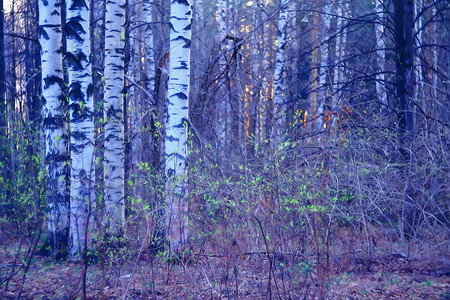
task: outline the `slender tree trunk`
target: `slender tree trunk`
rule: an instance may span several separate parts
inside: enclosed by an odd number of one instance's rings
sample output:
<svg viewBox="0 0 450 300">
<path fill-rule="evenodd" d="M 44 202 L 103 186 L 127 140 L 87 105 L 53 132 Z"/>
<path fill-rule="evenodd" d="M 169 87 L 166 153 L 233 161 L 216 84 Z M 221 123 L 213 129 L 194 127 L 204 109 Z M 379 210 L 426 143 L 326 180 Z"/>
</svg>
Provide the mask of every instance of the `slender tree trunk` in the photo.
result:
<svg viewBox="0 0 450 300">
<path fill-rule="evenodd" d="M 39 39 L 41 47 L 42 86 L 43 116 L 43 123 L 45 139 L 45 160 L 48 175 L 47 194 L 49 213 L 48 223 L 49 241 L 53 250 L 60 250 L 61 246 L 67 246 L 69 230 L 69 204 L 68 177 L 69 173 L 68 162 L 68 125 L 66 100 L 63 94 L 64 79 L 63 72 L 61 8 L 61 0 L 39 0 L 39 18 L 40 34 Z"/>
<path fill-rule="evenodd" d="M 125 148 L 124 139 L 124 111 L 123 100 L 124 78 L 124 51 L 125 29 L 124 25 L 125 21 L 125 0 L 109 0 L 106 2 L 105 25 L 105 102 L 104 109 L 105 131 L 104 174 L 105 185 L 104 192 L 106 219 L 106 231 L 115 236 L 120 235 L 125 218 L 124 201 L 124 180 L 125 176 L 124 159 Z M 136 93 L 133 97 L 137 97 L 138 93 Z"/>
<path fill-rule="evenodd" d="M 322 44 L 320 47 L 321 52 L 320 63 L 319 88 L 320 89 L 319 98 L 320 103 L 319 104 L 317 113 L 318 119 L 317 125 L 318 125 L 317 129 L 319 132 L 325 129 L 324 126 L 325 125 L 324 118 L 324 107 L 327 99 L 329 95 L 329 90 L 326 84 L 327 79 L 330 75 L 330 70 L 328 65 L 329 59 L 329 43 L 324 42 L 329 38 L 331 5 L 327 3 L 324 8 L 324 13 L 322 14 L 323 26 L 322 28 L 323 32 L 321 40 Z"/>
<path fill-rule="evenodd" d="M 286 74 L 285 69 L 285 51 L 287 43 L 287 25 L 288 9 L 287 5 L 289 1 L 287 0 L 281 0 L 277 34 L 277 48 L 275 60 L 274 81 L 274 104 L 275 108 L 274 117 L 274 130 L 273 135 L 278 142 L 273 145 L 277 147 L 282 140 L 282 136 L 286 130 L 285 121 L 286 108 L 285 105 L 286 100 L 285 89 L 286 87 L 284 83 Z"/>
<path fill-rule="evenodd" d="M 313 24 L 312 35 L 312 39 L 313 49 L 311 55 L 311 70 L 312 68 L 311 77 L 311 82 L 310 105 L 310 109 L 309 114 L 311 120 L 315 120 L 317 115 L 317 109 L 318 87 L 318 82 L 319 68 L 318 64 L 319 54 L 319 43 L 318 39 L 319 19 L 319 12 L 317 11 L 319 7 L 319 1 L 315 0 L 314 3 Z M 312 132 L 314 131 L 315 125 L 314 121 L 308 125 Z M 308 116 L 307 110 L 305 113 L 306 117 Z"/>
<path fill-rule="evenodd" d="M 92 65 L 92 77 L 94 89 L 93 97 L 94 111 L 95 135 L 94 134 L 95 146 L 95 150 L 94 154 L 95 158 L 94 164 L 95 172 L 95 191 L 97 202 L 98 211 L 104 207 L 103 196 L 104 179 L 103 172 L 103 160 L 104 146 L 103 117 L 104 87 L 104 49 L 105 27 L 104 21 L 105 13 L 105 9 L 103 0 L 91 0 L 91 25 L 90 29 L 91 37 Z M 100 212 L 95 215 L 95 223 L 98 228 L 102 228 L 103 216 Z M 99 232 L 99 235 L 103 235 L 103 232 Z"/>
<path fill-rule="evenodd" d="M 402 171 L 405 182 L 404 195 L 405 193 L 405 200 L 402 206 L 400 223 L 401 232 L 404 238 L 411 236 L 414 224 L 414 216 L 413 203 L 411 203 L 410 164 L 411 160 L 411 146 L 414 138 L 413 125 L 413 121 L 412 98 L 414 90 L 413 48 L 414 43 L 413 38 L 413 26 L 414 9 L 412 0 L 396 0 L 394 3 L 394 40 L 396 45 L 395 49 L 396 65 L 396 85 L 398 106 L 397 107 L 398 114 L 399 150 L 403 157 L 404 164 Z"/>
<path fill-rule="evenodd" d="M 85 255 L 84 250 L 91 246 L 90 219 L 93 210 L 95 195 L 94 185 L 95 181 L 94 162 L 94 124 L 93 120 L 94 112 L 92 93 L 93 89 L 91 74 L 90 51 L 89 9 L 90 3 L 70 0 L 66 3 L 67 15 L 66 27 L 68 70 L 70 125 L 71 172 L 70 177 L 70 235 L 71 255 L 76 259 L 79 254 Z"/>
<path fill-rule="evenodd" d="M 348 4 L 346 3 L 337 6 L 337 31 L 341 33 L 336 37 L 335 57 L 336 57 L 334 69 L 334 95 L 332 99 L 332 111 L 338 111 L 339 102 L 342 97 L 343 93 L 342 88 L 345 78 L 344 77 L 344 68 L 345 64 L 343 60 L 346 53 L 347 31 L 346 25 L 343 22 L 348 14 Z M 335 127 L 336 123 L 336 118 L 332 118 L 332 126 Z"/>
<path fill-rule="evenodd" d="M 384 12 L 385 8 L 383 4 L 383 0 L 376 0 L 375 6 L 375 10 L 377 15 L 377 20 L 375 24 L 376 44 L 376 56 L 377 60 L 376 81 L 376 93 L 378 100 L 382 106 L 382 110 L 385 110 L 387 105 L 387 93 L 385 87 L 386 83 L 385 76 L 385 50 L 386 46 L 384 40 L 384 33 L 385 23 Z"/>
<path fill-rule="evenodd" d="M 218 25 L 218 38 L 217 42 L 220 50 L 219 73 L 222 80 L 219 84 L 220 88 L 219 97 L 215 113 L 217 114 L 216 123 L 217 147 L 217 152 L 222 159 L 226 152 L 227 118 L 227 105 L 229 102 L 228 94 L 226 89 L 228 77 L 229 66 L 226 58 L 228 54 L 229 46 L 227 38 L 226 40 L 227 30 L 227 25 L 226 21 L 227 15 L 227 6 L 226 0 L 218 0 L 218 11 L 217 15 Z"/>
<path fill-rule="evenodd" d="M 262 63 L 259 59 L 259 52 L 261 49 L 260 43 L 261 35 L 260 36 L 261 31 L 257 28 L 260 18 L 260 14 L 258 8 L 260 1 L 257 0 L 253 2 L 253 34 L 251 58 L 252 72 L 251 76 L 252 80 L 252 93 L 249 99 L 247 108 L 248 122 L 248 135 L 247 137 L 248 141 L 246 146 L 247 158 L 250 159 L 254 157 L 255 153 L 255 145 L 259 139 L 257 122 L 258 116 L 258 108 L 261 97 L 261 68 Z"/>
<path fill-rule="evenodd" d="M 187 241 L 187 194 L 186 184 L 187 136 L 189 97 L 190 65 L 191 25 L 192 21 L 192 0 L 181 1 L 177 0 L 172 0 L 171 5 L 171 13 L 170 22 L 171 26 L 170 37 L 170 69 L 169 74 L 166 124 L 165 147 L 165 166 L 167 179 L 166 188 L 166 215 L 167 233 L 169 250 L 172 252 L 180 251 L 183 246 Z"/>
<path fill-rule="evenodd" d="M 5 45 L 5 40 L 4 35 L 5 31 L 4 24 L 5 18 L 4 9 L 4 5 L 3 0 L 0 0 L 1 9 L 0 12 L 0 142 L 1 144 L 0 149 L 2 153 L 0 155 L 1 168 L 0 171 L 0 176 L 7 178 L 4 170 L 7 162 L 6 146 L 7 134 L 7 114 L 6 91 L 6 65 L 5 58 L 6 60 Z M 1 192 L 0 197 L 7 196 L 2 193 Z"/>
<path fill-rule="evenodd" d="M 414 89 L 413 50 L 413 5 L 412 0 L 394 0 L 394 29 L 396 49 L 396 86 L 398 103 L 399 137 L 402 150 L 402 154 L 407 160 L 409 156 L 408 149 L 406 149 L 408 143 L 412 141 L 413 133 L 412 97 Z"/>
</svg>

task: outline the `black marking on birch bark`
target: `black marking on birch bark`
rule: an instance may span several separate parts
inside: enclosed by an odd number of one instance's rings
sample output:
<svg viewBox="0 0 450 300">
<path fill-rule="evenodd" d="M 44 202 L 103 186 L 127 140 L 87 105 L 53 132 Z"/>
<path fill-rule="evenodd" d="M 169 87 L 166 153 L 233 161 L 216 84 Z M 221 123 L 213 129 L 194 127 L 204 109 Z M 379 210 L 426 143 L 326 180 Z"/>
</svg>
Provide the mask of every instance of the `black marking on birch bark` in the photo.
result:
<svg viewBox="0 0 450 300">
<path fill-rule="evenodd" d="M 76 140 L 81 141 L 87 141 L 87 136 L 85 132 L 81 131 L 72 131 L 70 134 L 70 136 Z M 76 145 L 74 145 L 72 143 L 71 148 L 72 148 Z M 84 146 L 80 146 L 80 148 L 84 149 Z"/>
<path fill-rule="evenodd" d="M 170 21 L 169 24 L 169 32 L 173 32 L 171 31 L 176 32 L 178 31 L 175 31 L 175 30 L 172 23 Z"/>
<path fill-rule="evenodd" d="M 184 41 L 185 45 L 186 44 L 190 43 L 190 40 L 181 35 L 180 35 L 175 38 L 171 40 L 174 41 Z"/>
<path fill-rule="evenodd" d="M 72 38 L 80 42 L 83 42 L 84 40 L 85 39 L 80 36 L 86 34 L 86 32 L 83 28 L 81 24 L 79 23 L 83 21 L 84 20 L 80 17 L 72 17 L 65 25 L 65 31 L 68 38 Z"/>
<path fill-rule="evenodd" d="M 171 136 L 166 136 L 166 140 L 171 141 L 169 142 L 179 141 L 179 138 L 173 137 L 175 136 L 169 135 Z"/>
<path fill-rule="evenodd" d="M 44 78 L 44 89 L 48 89 L 51 85 L 56 84 L 58 84 L 61 88 L 64 84 L 64 82 L 63 78 L 59 77 L 55 75 L 50 75 L 52 76 L 46 76 L 48 77 Z"/>
<path fill-rule="evenodd" d="M 59 16 L 60 14 L 57 10 L 53 10 L 51 13 L 52 16 L 57 15 Z M 58 24 L 57 26 L 59 26 Z"/>
<path fill-rule="evenodd" d="M 173 153 L 173 155 L 177 160 L 178 161 L 183 162 L 185 161 L 185 157 L 180 154 L 176 153 Z M 180 165 L 181 165 L 181 163 L 177 164 Z"/>
<path fill-rule="evenodd" d="M 82 71 L 83 69 L 81 62 L 75 53 L 69 52 L 66 53 L 66 58 L 69 66 L 73 68 L 74 71 Z"/>
<path fill-rule="evenodd" d="M 42 38 L 46 40 L 49 40 L 49 36 L 46 31 L 47 26 L 38 26 L 38 34 L 39 38 Z M 41 47 L 42 49 L 42 44 Z"/>
<path fill-rule="evenodd" d="M 186 0 L 173 0 L 172 4 L 173 3 L 176 3 L 183 4 L 187 6 L 189 6 L 189 2 Z"/>
<path fill-rule="evenodd" d="M 118 115 L 122 113 L 122 109 L 120 108 L 115 109 L 111 106 L 107 111 L 106 114 L 108 119 L 120 119 Z"/>
<path fill-rule="evenodd" d="M 70 155 L 62 155 L 58 153 L 48 153 L 45 158 L 45 161 L 47 164 L 52 161 L 52 162 L 56 162 L 63 163 L 69 160 Z M 49 166 L 54 166 L 54 164 L 49 164 Z M 60 172 L 63 174 L 64 174 L 64 172 Z M 56 169 L 60 169 L 58 168 L 53 168 Z"/>
<path fill-rule="evenodd" d="M 81 83 L 77 82 L 74 82 L 70 85 L 68 97 L 75 102 L 79 101 L 80 100 L 84 100 L 85 96 L 85 95 L 82 90 Z M 79 103 L 72 103 L 71 107 L 75 106 L 79 106 Z"/>
<path fill-rule="evenodd" d="M 52 129 L 61 128 L 65 125 L 66 119 L 64 116 L 57 114 L 59 115 L 53 116 L 51 116 L 44 118 L 43 123 L 44 128 Z"/>
<path fill-rule="evenodd" d="M 47 0 L 42 0 L 42 2 L 44 6 L 48 6 L 48 4 L 49 4 Z"/>
<path fill-rule="evenodd" d="M 173 168 L 169 168 L 167 171 L 167 176 L 170 178 L 174 177 L 175 173 L 176 173 L 174 169 Z"/>
<path fill-rule="evenodd" d="M 186 100 L 188 99 L 187 95 L 184 93 L 180 92 L 172 95 L 173 97 L 177 97 L 181 99 Z M 183 68 L 178 68 L 181 69 Z"/>
<path fill-rule="evenodd" d="M 191 25 L 193 24 L 189 23 L 184 29 L 185 30 L 191 30 Z"/>
<path fill-rule="evenodd" d="M 83 0 L 73 0 L 72 3 L 72 4 L 69 8 L 69 10 L 81 10 L 83 8 L 89 9 L 85 1 Z"/>
</svg>

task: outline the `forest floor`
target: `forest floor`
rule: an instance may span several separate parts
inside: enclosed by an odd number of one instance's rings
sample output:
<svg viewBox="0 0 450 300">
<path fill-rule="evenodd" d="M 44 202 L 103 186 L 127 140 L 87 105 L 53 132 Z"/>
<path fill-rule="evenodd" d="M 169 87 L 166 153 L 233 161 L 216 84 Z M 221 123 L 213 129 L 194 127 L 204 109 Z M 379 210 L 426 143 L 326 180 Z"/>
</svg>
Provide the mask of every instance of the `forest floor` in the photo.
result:
<svg viewBox="0 0 450 300">
<path fill-rule="evenodd" d="M 144 254 L 139 261 L 129 262 L 118 262 L 107 266 L 98 264 L 89 265 L 87 276 L 87 299 L 270 299 L 318 299 L 321 294 L 314 266 L 310 266 L 304 261 L 292 266 L 287 260 L 280 259 L 272 265 L 279 265 L 269 275 L 268 258 L 264 253 L 231 257 L 200 257 L 186 264 L 167 264 Z M 322 288 L 322 294 L 325 299 L 450 299 L 450 266 L 448 257 L 430 258 L 407 258 L 400 255 L 390 255 L 370 261 L 350 262 L 343 259 L 335 259 Z M 35 257 L 27 273 L 20 299 L 81 299 L 81 275 L 82 265 L 63 261 L 56 263 L 48 257 Z M 16 299 L 23 282 L 23 276 L 19 273 L 10 280 L 5 291 L 5 284 L 0 286 L 0 299 Z M 1 276 L 5 276 L 6 266 L 11 265 L 14 261 L 1 261 Z"/>
</svg>

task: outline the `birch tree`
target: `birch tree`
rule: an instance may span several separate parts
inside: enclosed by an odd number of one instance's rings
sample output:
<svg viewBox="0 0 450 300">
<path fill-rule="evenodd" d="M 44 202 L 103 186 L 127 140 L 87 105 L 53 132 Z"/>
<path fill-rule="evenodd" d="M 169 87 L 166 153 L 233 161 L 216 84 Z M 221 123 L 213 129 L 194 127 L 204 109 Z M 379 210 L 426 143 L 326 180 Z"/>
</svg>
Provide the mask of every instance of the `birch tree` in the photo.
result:
<svg viewBox="0 0 450 300">
<path fill-rule="evenodd" d="M 125 0 L 109 0 L 106 2 L 105 23 L 105 103 L 104 110 L 105 132 L 104 173 L 105 186 L 104 192 L 106 219 L 106 231 L 114 235 L 119 235 L 124 218 L 124 180 L 125 176 L 124 161 L 124 123 L 123 108 L 124 69 L 125 9 Z"/>
<path fill-rule="evenodd" d="M 226 20 L 227 16 L 227 4 L 226 0 L 219 0 L 217 10 L 218 34 L 217 40 L 220 50 L 219 71 L 224 81 L 228 79 L 226 74 L 227 68 L 228 63 L 226 58 L 228 49 L 228 40 L 226 40 L 227 30 L 227 24 Z M 225 84 L 223 84 L 221 88 L 222 90 L 219 97 L 217 106 L 216 110 L 217 118 L 216 124 L 217 146 L 218 152 L 222 158 L 225 153 L 226 142 L 227 122 L 227 104 L 229 103 L 229 99 L 225 88 Z"/>
<path fill-rule="evenodd" d="M 68 164 L 68 131 L 65 98 L 63 94 L 63 87 L 64 83 L 63 72 L 61 8 L 61 2 L 57 0 L 39 0 L 39 19 L 40 33 L 39 40 L 41 47 L 42 96 L 43 105 L 43 125 L 45 137 L 45 161 L 47 169 L 47 179 L 48 222 L 49 240 L 52 250 L 58 250 L 60 246 L 67 244 L 69 229 L 69 204 L 68 177 L 69 173 Z"/>
<path fill-rule="evenodd" d="M 66 24 L 67 46 L 69 96 L 71 165 L 70 184 L 70 235 L 71 255 L 74 257 L 91 245 L 91 235 L 88 231 L 90 219 L 93 208 L 95 192 L 94 187 L 95 177 L 93 165 L 94 159 L 94 123 L 93 119 L 94 111 L 92 94 L 93 90 L 91 74 L 90 51 L 89 8 L 89 2 L 81 0 L 69 0 L 66 5 L 66 13 L 67 19 Z"/>
<path fill-rule="evenodd" d="M 279 140 L 284 129 L 283 118 L 284 120 L 285 111 L 284 102 L 285 102 L 283 93 L 285 88 L 283 75 L 284 76 L 285 67 L 284 54 L 286 46 L 287 40 L 287 16 L 288 18 L 287 6 L 288 0 L 281 0 L 280 6 L 280 10 L 278 22 L 277 43 L 277 49 L 275 61 L 274 80 L 274 94 L 275 116 L 274 114 L 275 123 L 274 127 L 276 130 L 275 136 Z"/>
<path fill-rule="evenodd" d="M 377 97 L 380 102 L 383 106 L 387 106 L 387 93 L 385 87 L 384 88 L 385 82 L 385 66 L 384 68 L 385 60 L 385 48 L 386 48 L 384 40 L 384 21 L 385 21 L 383 16 L 384 12 L 384 6 L 382 0 L 377 0 L 375 6 L 377 17 L 377 22 L 375 23 L 376 43 L 377 72 L 376 73 L 376 91 Z"/>
<path fill-rule="evenodd" d="M 167 178 L 166 189 L 166 220 L 169 251 L 178 251 L 187 241 L 186 215 L 187 209 L 186 170 L 187 148 L 186 150 L 189 97 L 190 63 L 191 28 L 192 18 L 192 0 L 172 0 L 171 4 L 170 27 L 170 58 L 168 92 L 166 121 L 165 152 L 165 169 Z"/>
</svg>

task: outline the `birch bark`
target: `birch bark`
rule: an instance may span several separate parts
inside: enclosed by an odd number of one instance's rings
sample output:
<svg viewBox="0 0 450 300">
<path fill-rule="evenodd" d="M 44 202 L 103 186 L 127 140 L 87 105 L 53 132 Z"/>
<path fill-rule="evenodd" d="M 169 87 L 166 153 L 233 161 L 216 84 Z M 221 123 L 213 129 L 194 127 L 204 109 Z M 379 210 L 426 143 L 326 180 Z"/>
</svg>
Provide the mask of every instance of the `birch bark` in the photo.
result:
<svg viewBox="0 0 450 300">
<path fill-rule="evenodd" d="M 92 95 L 93 91 L 90 58 L 89 2 L 81 0 L 69 0 L 66 5 L 66 14 L 67 18 L 66 25 L 68 69 L 70 128 L 71 171 L 70 178 L 70 236 L 71 254 L 74 258 L 91 245 L 91 235 L 89 231 L 89 223 L 94 204 L 95 191 L 94 187 L 95 177 L 93 165 L 94 161 L 94 111 Z"/>
<path fill-rule="evenodd" d="M 123 109 L 124 69 L 125 9 L 125 0 L 109 0 L 106 2 L 105 25 L 105 102 L 104 109 L 105 131 L 104 174 L 105 185 L 104 190 L 104 194 L 106 217 L 106 231 L 114 235 L 119 235 L 125 218 L 124 211 L 124 180 L 125 176 L 124 161 L 124 116 Z"/>
<path fill-rule="evenodd" d="M 192 10 L 192 0 L 172 0 L 170 22 L 171 26 L 170 35 L 170 60 L 168 90 L 165 145 L 165 167 L 167 179 L 166 184 L 166 220 L 169 251 L 173 252 L 180 251 L 182 247 L 187 241 L 187 195 L 186 182 L 187 136 L 190 76 L 190 57 Z"/>
<path fill-rule="evenodd" d="M 383 0 L 377 0 L 375 9 L 377 16 L 377 22 L 375 23 L 376 43 L 376 56 L 377 60 L 376 83 L 376 91 L 377 97 L 383 107 L 387 107 L 387 93 L 385 87 L 385 58 L 386 48 L 384 40 L 384 21 L 385 23 L 384 14 L 384 9 Z"/>
<path fill-rule="evenodd" d="M 287 21 L 288 13 L 287 8 L 288 0 L 281 0 L 279 17 L 278 21 L 277 42 L 277 47 L 275 60 L 274 81 L 274 104 L 275 108 L 274 119 L 274 134 L 275 138 L 279 143 L 282 139 L 282 135 L 286 126 L 283 121 L 285 117 L 285 97 L 284 93 L 285 85 L 284 86 L 285 59 L 284 55 L 287 41 Z M 277 142 L 274 146 L 278 147 Z"/>
<path fill-rule="evenodd" d="M 63 73 L 61 7 L 61 2 L 57 0 L 39 0 L 39 19 L 40 33 L 39 40 L 41 47 L 42 93 L 43 109 L 43 123 L 45 139 L 45 162 L 47 169 L 47 176 L 48 180 L 47 187 L 49 241 L 53 251 L 59 250 L 61 246 L 67 245 L 69 229 L 69 203 L 68 178 L 69 174 L 68 163 L 68 126 L 66 114 L 67 107 L 63 91 L 64 82 Z"/>
</svg>

